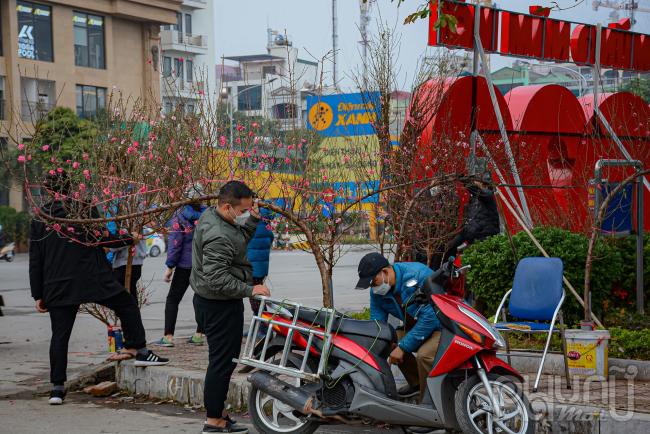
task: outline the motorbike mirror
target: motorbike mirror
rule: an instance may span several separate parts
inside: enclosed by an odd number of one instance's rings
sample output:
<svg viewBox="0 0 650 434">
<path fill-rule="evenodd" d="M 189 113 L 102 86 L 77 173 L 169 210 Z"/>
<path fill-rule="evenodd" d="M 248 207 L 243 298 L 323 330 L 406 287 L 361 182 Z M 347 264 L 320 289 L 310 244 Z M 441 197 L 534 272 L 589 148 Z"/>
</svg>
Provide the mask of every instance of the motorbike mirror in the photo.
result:
<svg viewBox="0 0 650 434">
<path fill-rule="evenodd" d="M 411 288 L 417 286 L 418 282 L 416 279 L 409 279 L 406 283 L 406 287 Z"/>
</svg>

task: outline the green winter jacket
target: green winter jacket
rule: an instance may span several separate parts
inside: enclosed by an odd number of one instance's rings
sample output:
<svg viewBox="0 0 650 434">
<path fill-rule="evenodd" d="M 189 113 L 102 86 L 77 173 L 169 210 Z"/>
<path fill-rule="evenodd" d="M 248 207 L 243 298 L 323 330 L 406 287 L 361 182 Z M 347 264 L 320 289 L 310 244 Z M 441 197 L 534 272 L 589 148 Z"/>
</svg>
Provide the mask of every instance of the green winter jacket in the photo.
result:
<svg viewBox="0 0 650 434">
<path fill-rule="evenodd" d="M 259 219 L 251 216 L 243 227 L 239 227 L 224 220 L 215 208 L 210 207 L 202 214 L 194 231 L 192 250 L 192 269 L 190 279 L 191 286 L 198 295 L 207 299 L 218 300 L 240 299 L 252 296 L 252 267 L 247 258 L 247 244 L 255 232 Z"/>
</svg>

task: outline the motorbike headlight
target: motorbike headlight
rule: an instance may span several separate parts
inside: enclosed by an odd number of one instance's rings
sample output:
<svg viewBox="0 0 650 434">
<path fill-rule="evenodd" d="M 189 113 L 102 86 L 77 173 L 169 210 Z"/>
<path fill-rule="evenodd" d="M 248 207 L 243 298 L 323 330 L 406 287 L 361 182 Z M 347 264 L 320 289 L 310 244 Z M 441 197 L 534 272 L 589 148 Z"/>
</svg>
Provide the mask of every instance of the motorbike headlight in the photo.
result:
<svg viewBox="0 0 650 434">
<path fill-rule="evenodd" d="M 491 336 L 494 341 L 494 348 L 505 348 L 506 344 L 505 340 L 498 330 L 491 325 L 486 319 L 481 316 L 476 314 L 470 310 L 463 307 L 464 306 L 459 305 L 458 307 L 461 312 L 469 317 L 481 326 L 487 334 Z"/>
</svg>

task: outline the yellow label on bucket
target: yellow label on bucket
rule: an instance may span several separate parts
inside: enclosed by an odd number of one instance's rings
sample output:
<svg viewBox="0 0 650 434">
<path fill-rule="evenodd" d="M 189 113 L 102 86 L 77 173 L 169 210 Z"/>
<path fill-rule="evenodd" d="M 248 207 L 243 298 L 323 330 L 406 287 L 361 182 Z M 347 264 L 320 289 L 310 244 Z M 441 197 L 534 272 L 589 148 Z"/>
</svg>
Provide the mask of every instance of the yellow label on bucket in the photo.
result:
<svg viewBox="0 0 650 434">
<path fill-rule="evenodd" d="M 596 346 L 592 344 L 568 343 L 567 346 L 567 352 L 568 364 L 570 368 L 577 368 L 595 370 L 596 368 Z"/>
</svg>

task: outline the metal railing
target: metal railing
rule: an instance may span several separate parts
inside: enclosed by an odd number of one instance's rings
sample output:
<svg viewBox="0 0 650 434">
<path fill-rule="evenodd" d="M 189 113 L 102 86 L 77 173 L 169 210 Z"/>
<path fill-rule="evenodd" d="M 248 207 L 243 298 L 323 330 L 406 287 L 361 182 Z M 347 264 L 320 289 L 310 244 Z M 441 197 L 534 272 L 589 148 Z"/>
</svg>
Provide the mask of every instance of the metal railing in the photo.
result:
<svg viewBox="0 0 650 434">
<path fill-rule="evenodd" d="M 202 48 L 207 48 L 207 41 L 205 36 L 201 35 L 188 34 L 184 32 L 176 30 L 161 30 L 161 42 L 163 45 L 168 44 L 177 44 L 190 46 Z"/>
<path fill-rule="evenodd" d="M 265 297 L 257 297 L 260 302 L 259 310 L 252 318 L 242 356 L 237 362 L 247 366 L 293 377 L 301 378 L 310 381 L 317 381 L 325 369 L 332 342 L 332 329 L 336 315 L 336 310 L 326 308 L 316 309 L 303 306 L 299 303 L 282 300 L 276 300 Z M 266 356 L 274 329 L 274 325 L 286 329 L 287 333 L 284 342 L 279 362 L 273 363 L 266 361 Z M 295 332 L 308 335 L 301 362 L 300 368 L 287 366 L 293 343 L 293 337 Z M 314 345 L 314 337 L 323 341 L 318 367 L 316 373 L 307 371 L 307 363 Z M 315 311 L 325 319 L 324 328 L 319 325 L 307 325 L 303 322 L 298 323 L 301 309 Z M 257 357 L 255 353 L 257 335 L 261 324 L 266 324 L 267 328 L 261 351 Z M 267 317 L 262 317 L 266 311 Z"/>
</svg>

